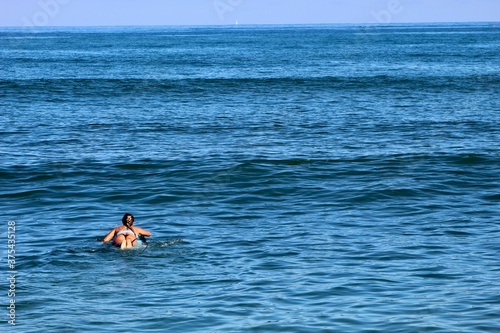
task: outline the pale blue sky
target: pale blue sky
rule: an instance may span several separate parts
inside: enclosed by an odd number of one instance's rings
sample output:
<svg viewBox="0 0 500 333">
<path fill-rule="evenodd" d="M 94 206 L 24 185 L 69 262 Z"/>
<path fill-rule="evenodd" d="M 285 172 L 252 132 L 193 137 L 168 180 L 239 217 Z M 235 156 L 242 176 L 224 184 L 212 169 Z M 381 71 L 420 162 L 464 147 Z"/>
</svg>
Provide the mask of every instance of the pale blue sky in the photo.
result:
<svg viewBox="0 0 500 333">
<path fill-rule="evenodd" d="M 485 21 L 496 22 L 500 21 L 500 0 L 0 0 L 0 26 L 54 26 L 109 25 L 201 25 L 240 24 L 307 24 L 330 23 L 357 23 L 362 24 L 375 23 L 426 22 L 464 22 Z"/>
</svg>

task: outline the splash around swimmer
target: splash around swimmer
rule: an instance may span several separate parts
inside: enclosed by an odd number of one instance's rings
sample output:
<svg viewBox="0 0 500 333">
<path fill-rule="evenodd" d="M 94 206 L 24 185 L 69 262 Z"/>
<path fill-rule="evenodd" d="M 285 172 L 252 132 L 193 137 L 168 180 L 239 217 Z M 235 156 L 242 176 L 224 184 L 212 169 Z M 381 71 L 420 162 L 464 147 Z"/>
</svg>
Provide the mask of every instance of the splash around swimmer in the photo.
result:
<svg viewBox="0 0 500 333">
<path fill-rule="evenodd" d="M 140 244 L 141 244 L 141 238 L 151 236 L 151 232 L 150 232 L 139 227 L 133 226 L 134 222 L 134 218 L 132 214 L 126 213 L 122 219 L 122 225 L 114 228 L 107 234 L 103 240 L 103 244 L 112 241 L 112 245 L 125 249 L 132 248 Z"/>
</svg>

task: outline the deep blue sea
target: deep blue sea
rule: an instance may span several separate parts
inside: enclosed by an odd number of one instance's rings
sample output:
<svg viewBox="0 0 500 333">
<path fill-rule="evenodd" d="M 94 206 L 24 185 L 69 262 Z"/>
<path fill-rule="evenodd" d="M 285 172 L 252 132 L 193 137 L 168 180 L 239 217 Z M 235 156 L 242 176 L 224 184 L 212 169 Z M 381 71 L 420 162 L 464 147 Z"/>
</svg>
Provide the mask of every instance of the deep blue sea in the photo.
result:
<svg viewBox="0 0 500 333">
<path fill-rule="evenodd" d="M 500 24 L 356 25 L 190 27 L 0 28 L 0 199 L 1 234 L 0 332 L 7 332 L 405 332 L 500 332 Z M 136 225 L 153 232 L 147 248 L 123 251 L 100 242 L 128 211 L 135 215 Z M 15 301 L 15 326 L 9 324 L 11 302 Z M 15 249 L 15 263 L 8 261 L 8 250 Z M 14 289 L 8 279 L 15 275 Z"/>
</svg>

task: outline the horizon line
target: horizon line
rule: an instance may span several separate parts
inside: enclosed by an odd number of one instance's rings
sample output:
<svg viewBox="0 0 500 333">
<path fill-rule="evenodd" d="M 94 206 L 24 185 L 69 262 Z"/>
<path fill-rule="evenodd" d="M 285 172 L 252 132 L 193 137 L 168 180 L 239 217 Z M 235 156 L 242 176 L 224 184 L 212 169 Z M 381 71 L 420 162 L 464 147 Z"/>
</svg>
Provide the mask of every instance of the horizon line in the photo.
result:
<svg viewBox="0 0 500 333">
<path fill-rule="evenodd" d="M 29 29 L 58 28 L 83 28 L 87 27 L 91 28 L 106 27 L 229 27 L 252 26 L 319 26 L 334 25 L 367 26 L 388 26 L 393 25 L 422 24 L 494 24 L 492 25 L 500 24 L 500 21 L 492 21 L 486 20 L 484 21 L 416 21 L 394 22 L 361 22 L 319 23 L 242 23 L 210 24 L 131 24 L 121 24 L 87 25 L 39 25 L 0 25 L 0 28 L 25 28 Z"/>
</svg>

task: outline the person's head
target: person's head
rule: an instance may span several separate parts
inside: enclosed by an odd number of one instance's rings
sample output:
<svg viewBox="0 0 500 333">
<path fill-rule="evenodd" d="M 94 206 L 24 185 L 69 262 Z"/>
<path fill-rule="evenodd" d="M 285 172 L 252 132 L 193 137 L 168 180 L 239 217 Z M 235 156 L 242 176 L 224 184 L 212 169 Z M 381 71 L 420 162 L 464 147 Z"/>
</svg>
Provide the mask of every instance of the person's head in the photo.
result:
<svg viewBox="0 0 500 333">
<path fill-rule="evenodd" d="M 134 218 L 132 214 L 128 213 L 124 214 L 124 215 L 122 219 L 122 224 L 129 227 L 133 225 L 134 221 Z"/>
</svg>

